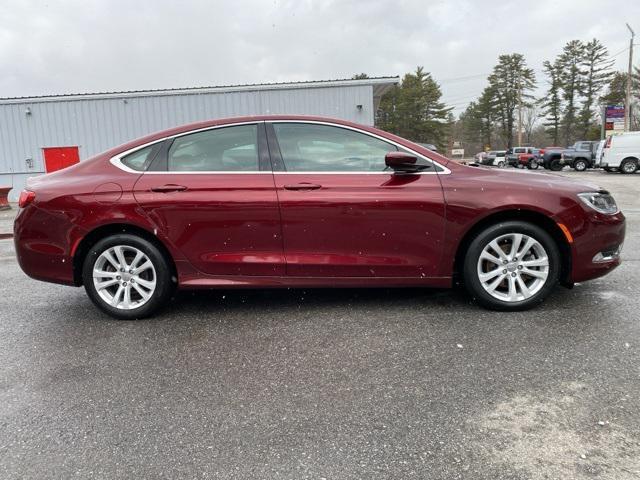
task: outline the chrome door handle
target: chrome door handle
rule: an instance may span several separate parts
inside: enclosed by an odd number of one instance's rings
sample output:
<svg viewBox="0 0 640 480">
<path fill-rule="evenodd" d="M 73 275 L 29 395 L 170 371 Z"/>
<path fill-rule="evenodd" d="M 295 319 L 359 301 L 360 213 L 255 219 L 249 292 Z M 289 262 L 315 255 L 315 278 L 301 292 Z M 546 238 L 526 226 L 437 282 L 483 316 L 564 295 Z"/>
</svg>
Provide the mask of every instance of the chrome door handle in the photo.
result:
<svg viewBox="0 0 640 480">
<path fill-rule="evenodd" d="M 154 187 L 151 187 L 151 191 L 155 192 L 166 193 L 171 192 L 182 191 L 187 190 L 187 186 L 172 184 L 168 184 L 166 185 Z"/>
<path fill-rule="evenodd" d="M 284 185 L 284 189 L 289 190 L 316 190 L 321 188 L 322 186 L 318 184 L 304 183 L 303 181 L 303 183 Z"/>
</svg>

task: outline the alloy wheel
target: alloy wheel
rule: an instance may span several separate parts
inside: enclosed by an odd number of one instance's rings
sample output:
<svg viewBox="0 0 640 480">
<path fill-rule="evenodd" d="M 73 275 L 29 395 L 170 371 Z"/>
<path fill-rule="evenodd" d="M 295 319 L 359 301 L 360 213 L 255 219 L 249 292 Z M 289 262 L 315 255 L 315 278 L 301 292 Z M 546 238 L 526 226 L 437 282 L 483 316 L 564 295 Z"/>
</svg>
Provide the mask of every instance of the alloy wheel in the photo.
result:
<svg viewBox="0 0 640 480">
<path fill-rule="evenodd" d="M 139 308 L 148 302 L 155 292 L 157 282 L 156 271 L 152 262 L 148 256 L 137 248 L 127 245 L 117 245 L 109 248 L 100 254 L 94 264 L 93 271 L 93 280 L 95 289 L 102 300 L 109 305 L 117 309 L 128 310 Z"/>
<path fill-rule="evenodd" d="M 537 294 L 544 286 L 549 276 L 550 261 L 546 251 L 540 242 L 533 237 L 522 233 L 508 233 L 500 236 L 492 240 L 484 247 L 478 260 L 477 269 L 478 278 L 485 291 L 495 299 L 511 303 L 526 300 Z"/>
</svg>

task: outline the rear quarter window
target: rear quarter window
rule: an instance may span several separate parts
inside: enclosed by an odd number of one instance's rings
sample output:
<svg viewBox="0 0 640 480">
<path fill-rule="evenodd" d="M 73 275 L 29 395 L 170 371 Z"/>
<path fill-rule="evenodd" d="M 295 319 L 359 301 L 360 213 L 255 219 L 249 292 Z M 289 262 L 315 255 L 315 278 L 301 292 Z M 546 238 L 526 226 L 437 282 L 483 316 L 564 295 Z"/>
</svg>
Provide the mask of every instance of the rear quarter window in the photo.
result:
<svg viewBox="0 0 640 480">
<path fill-rule="evenodd" d="M 154 144 L 141 149 L 131 153 L 125 156 L 120 159 L 121 163 L 131 169 L 142 172 L 146 170 L 153 159 L 154 155 L 153 155 L 156 150 L 156 145 Z"/>
</svg>

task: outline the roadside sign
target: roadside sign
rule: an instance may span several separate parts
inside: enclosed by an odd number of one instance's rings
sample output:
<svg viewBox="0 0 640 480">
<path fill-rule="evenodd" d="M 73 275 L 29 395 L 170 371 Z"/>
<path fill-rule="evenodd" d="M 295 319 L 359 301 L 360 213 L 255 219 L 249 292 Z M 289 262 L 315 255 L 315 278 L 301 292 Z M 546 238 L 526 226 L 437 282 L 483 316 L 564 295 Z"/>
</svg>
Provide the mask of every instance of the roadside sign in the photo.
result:
<svg viewBox="0 0 640 480">
<path fill-rule="evenodd" d="M 610 105 L 605 107 L 605 118 L 607 122 L 618 122 L 616 121 L 624 122 L 625 112 L 625 107 L 622 105 Z"/>
<path fill-rule="evenodd" d="M 452 156 L 464 156 L 464 149 L 457 148 L 459 149 L 452 149 L 451 152 Z"/>
</svg>

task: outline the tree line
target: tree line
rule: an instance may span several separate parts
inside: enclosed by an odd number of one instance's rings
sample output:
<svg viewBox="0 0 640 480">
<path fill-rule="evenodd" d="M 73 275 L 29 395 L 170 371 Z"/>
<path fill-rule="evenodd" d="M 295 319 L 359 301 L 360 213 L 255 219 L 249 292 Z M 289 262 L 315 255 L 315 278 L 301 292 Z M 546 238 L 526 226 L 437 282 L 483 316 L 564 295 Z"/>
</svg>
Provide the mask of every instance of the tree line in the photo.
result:
<svg viewBox="0 0 640 480">
<path fill-rule="evenodd" d="M 614 60 L 604 45 L 597 38 L 587 42 L 576 40 L 569 41 L 554 59 L 545 61 L 539 75 L 527 65 L 524 55 L 517 53 L 500 55 L 496 64 L 487 78 L 487 85 L 478 98 L 470 102 L 467 108 L 456 119 L 452 114 L 453 107 L 443 103 L 440 85 L 423 67 L 417 67 L 416 71 L 405 75 L 402 80 L 382 97 L 375 120 L 378 127 L 417 142 L 432 143 L 445 150 L 452 140 L 463 141 L 468 150 L 510 148 L 516 144 L 519 114 L 522 118 L 523 144 L 550 145 L 568 145 L 579 139 L 600 139 L 602 105 L 624 104 L 627 74 L 613 70 Z M 640 101 L 640 70 L 636 66 L 631 80 L 634 98 Z M 633 112 L 631 129 L 640 129 L 640 112 Z M 537 99 L 535 93 L 543 89 L 544 94 Z M 367 74 L 358 74 L 353 78 L 367 78 Z"/>
</svg>

